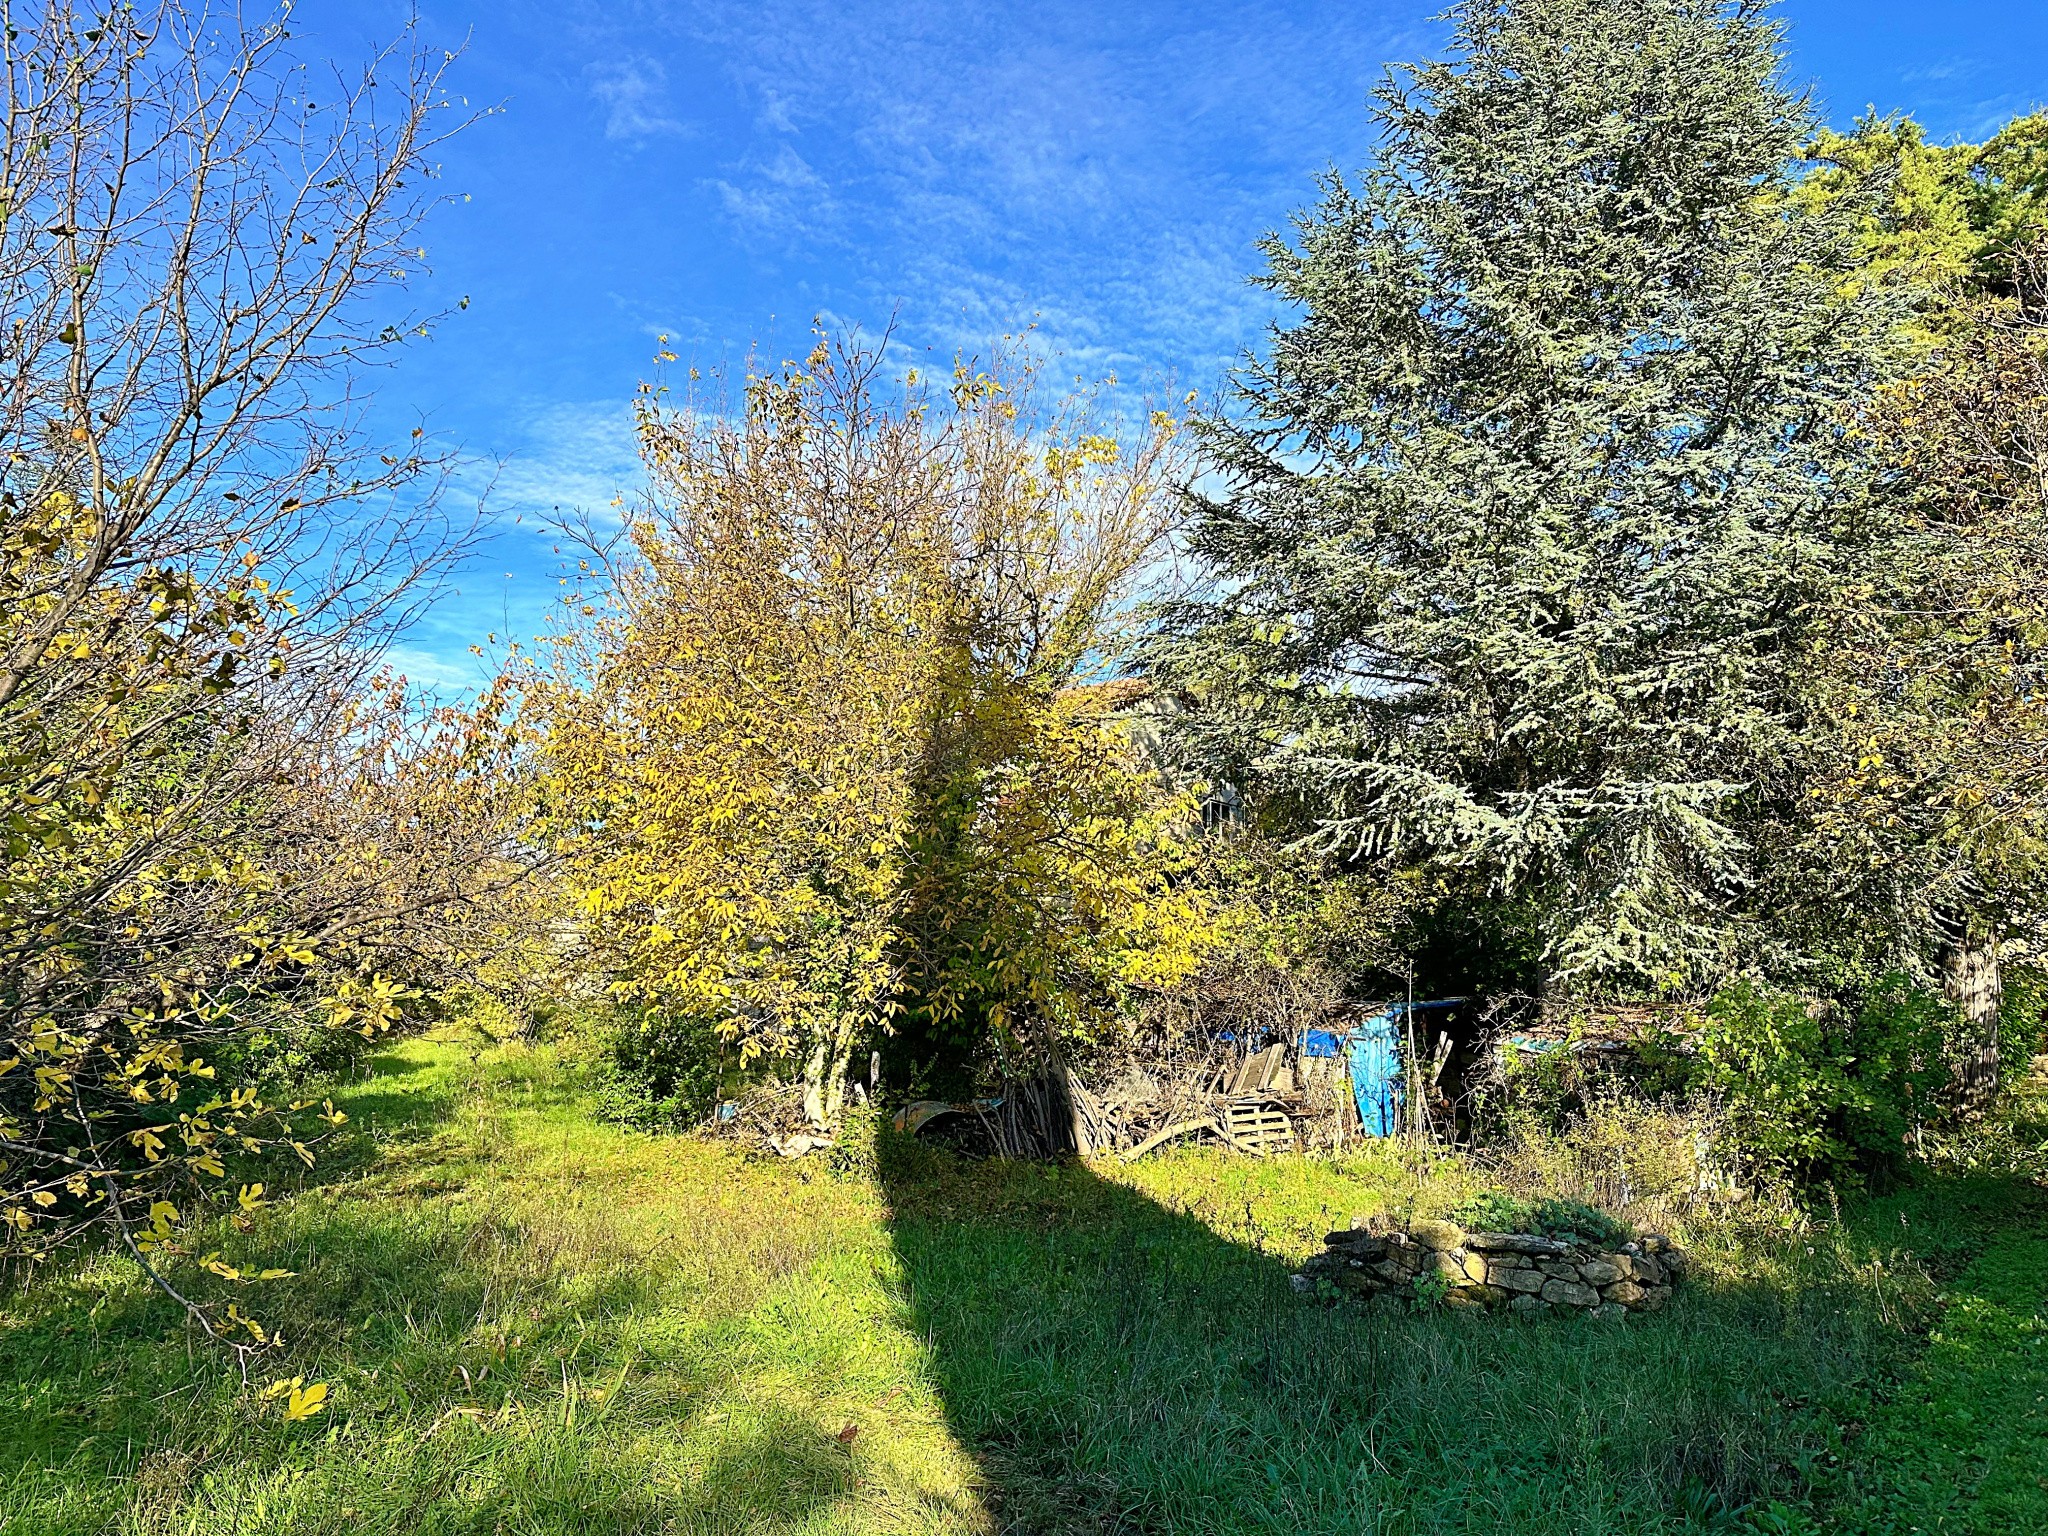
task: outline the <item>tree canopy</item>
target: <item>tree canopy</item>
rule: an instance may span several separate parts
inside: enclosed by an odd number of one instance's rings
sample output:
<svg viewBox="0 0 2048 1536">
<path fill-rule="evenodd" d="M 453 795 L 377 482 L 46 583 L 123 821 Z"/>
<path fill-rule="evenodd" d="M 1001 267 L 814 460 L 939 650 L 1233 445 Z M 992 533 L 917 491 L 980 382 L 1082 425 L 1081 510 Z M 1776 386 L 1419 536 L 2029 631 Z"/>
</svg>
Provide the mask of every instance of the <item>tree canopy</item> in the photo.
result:
<svg viewBox="0 0 2048 1536">
<path fill-rule="evenodd" d="M 1802 792 L 1805 666 L 1847 558 L 1836 531 L 1864 502 L 1874 465 L 1852 417 L 1894 367 L 1906 290 L 1868 277 L 1858 240 L 1873 192 L 1819 200 L 1797 196 L 1799 155 L 1817 129 L 1810 104 L 1781 78 L 1778 28 L 1753 0 L 1465 0 L 1446 58 L 1393 72 L 1375 99 L 1380 151 L 1357 178 L 1328 178 L 1321 203 L 1267 244 L 1264 283 L 1294 311 L 1241 373 L 1235 409 L 1204 424 L 1221 489 L 1200 499 L 1189 540 L 1213 586 L 1165 609 L 1145 660 L 1190 706 L 1183 737 L 1199 758 L 1288 806 L 1334 850 L 1432 867 L 1474 896 L 1536 902 L 1546 970 L 1584 985 L 1698 985 L 1772 942 L 1749 902 L 1775 826 Z"/>
</svg>

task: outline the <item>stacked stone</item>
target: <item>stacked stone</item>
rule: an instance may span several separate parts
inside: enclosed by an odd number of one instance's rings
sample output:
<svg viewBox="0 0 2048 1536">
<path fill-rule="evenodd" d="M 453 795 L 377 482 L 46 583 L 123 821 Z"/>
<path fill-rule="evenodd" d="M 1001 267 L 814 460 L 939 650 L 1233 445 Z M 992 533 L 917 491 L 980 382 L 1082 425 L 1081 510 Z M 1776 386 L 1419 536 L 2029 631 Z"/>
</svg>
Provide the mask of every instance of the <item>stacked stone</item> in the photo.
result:
<svg viewBox="0 0 2048 1536">
<path fill-rule="evenodd" d="M 1644 1235 L 1608 1251 L 1532 1234 L 1466 1231 L 1450 1221 L 1415 1220 L 1404 1229 L 1375 1233 L 1362 1218 L 1350 1230 L 1328 1233 L 1325 1252 L 1310 1261 L 1295 1279 L 1297 1290 L 1312 1291 L 1319 1280 L 1328 1280 L 1341 1290 L 1364 1295 L 1413 1293 L 1422 1276 L 1442 1281 L 1444 1304 L 1455 1307 L 1502 1307 L 1523 1314 L 1583 1312 L 1608 1317 L 1661 1310 L 1689 1265 L 1685 1253 L 1661 1234 Z"/>
</svg>

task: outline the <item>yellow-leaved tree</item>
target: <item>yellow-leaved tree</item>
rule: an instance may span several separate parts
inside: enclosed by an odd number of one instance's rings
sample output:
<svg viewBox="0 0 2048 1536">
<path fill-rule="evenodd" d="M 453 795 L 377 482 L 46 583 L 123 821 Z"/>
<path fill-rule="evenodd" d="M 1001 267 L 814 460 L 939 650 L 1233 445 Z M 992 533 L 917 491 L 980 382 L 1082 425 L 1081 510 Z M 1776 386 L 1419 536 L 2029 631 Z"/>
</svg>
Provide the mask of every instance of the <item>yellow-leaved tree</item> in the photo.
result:
<svg viewBox="0 0 2048 1536">
<path fill-rule="evenodd" d="M 361 369 L 434 320 L 404 307 L 438 143 L 461 117 L 442 87 L 450 56 L 408 30 L 353 75 L 338 74 L 316 122 L 303 102 L 308 68 L 282 10 L 176 5 L 93 7 L 52 0 L 14 18 L 0 70 L 0 281 L 9 321 L 0 416 L 0 1267 L 39 1261 L 68 1244 L 95 1240 L 126 1251 L 212 1335 L 246 1351 L 267 1338 L 259 1321 L 177 1284 L 199 1213 L 262 1200 L 264 1155 L 303 1160 L 342 1117 L 289 1097 L 310 1058 L 389 1028 L 421 980 L 447 978 L 483 900 L 523 879 L 516 739 L 495 690 L 464 711 L 423 708 L 380 672 L 379 655 L 463 548 L 463 530 L 435 512 L 444 465 L 415 433 L 398 446 L 370 438 L 352 396 Z M 247 1276 L 200 1258 L 201 1286 Z"/>
<path fill-rule="evenodd" d="M 1176 885 L 1193 807 L 1160 785 L 1088 679 L 1104 664 L 1110 633 L 1166 534 L 1180 458 L 1172 419 L 1155 414 L 1131 444 L 1094 430 L 1085 398 L 1036 413 L 1029 366 L 884 387 L 878 348 L 823 340 L 806 362 L 749 380 L 738 412 L 675 409 L 658 390 L 644 395 L 638 425 L 652 492 L 607 564 L 608 594 L 559 645 L 560 664 L 533 691 L 546 742 L 545 793 L 583 902 L 588 940 L 616 994 L 643 1005 L 649 1029 L 674 1016 L 711 1021 L 747 1060 L 775 1056 L 799 1066 L 812 1121 L 835 1122 L 856 1052 L 910 1020 L 985 1039 L 1008 1071 L 1054 1055 L 1115 1011 L 1121 988 L 1175 980 L 1192 967 L 1207 921 L 1202 901 Z"/>
</svg>

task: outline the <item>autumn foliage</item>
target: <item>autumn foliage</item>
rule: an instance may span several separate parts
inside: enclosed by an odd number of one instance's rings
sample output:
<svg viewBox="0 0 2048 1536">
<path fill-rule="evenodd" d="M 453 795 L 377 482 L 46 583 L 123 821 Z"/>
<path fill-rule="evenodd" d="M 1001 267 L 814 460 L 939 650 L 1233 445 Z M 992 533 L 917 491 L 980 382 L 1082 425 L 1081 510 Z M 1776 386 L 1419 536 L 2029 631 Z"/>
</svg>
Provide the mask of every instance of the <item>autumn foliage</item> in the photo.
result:
<svg viewBox="0 0 2048 1536">
<path fill-rule="evenodd" d="M 1193 807 L 1164 788 L 1111 715 L 1112 694 L 1084 686 L 1165 532 L 1179 459 L 1172 420 L 1154 416 L 1130 444 L 1093 430 L 1078 399 L 1036 415 L 1028 368 L 883 386 L 881 353 L 851 342 L 821 344 L 803 364 L 749 380 L 738 412 L 673 409 L 659 392 L 643 397 L 639 428 L 653 494 L 633 516 L 604 607 L 561 643 L 559 668 L 535 691 L 546 735 L 545 789 L 612 990 L 645 1006 L 648 1029 L 673 1016 L 716 1020 L 743 1058 L 799 1064 L 814 1119 L 836 1119 L 853 1055 L 905 1023 L 988 1042 L 1006 1059 L 1059 1049 L 1113 1013 L 1120 989 L 1183 974 L 1204 919 L 1199 902 L 1173 885 Z"/>
<path fill-rule="evenodd" d="M 498 692 L 460 711 L 425 706 L 380 669 L 378 655 L 461 545 L 462 529 L 434 512 L 441 467 L 416 434 L 395 453 L 367 440 L 346 401 L 354 370 L 392 345 L 402 330 L 364 305 L 397 281 L 397 260 L 427 207 L 417 173 L 435 141 L 444 53 L 393 48 L 307 128 L 285 28 L 165 7 L 83 17 L 55 3 L 8 33 L 0 276 L 10 323 L 0 419 L 0 1260 L 36 1262 L 81 1236 L 126 1249 L 172 1294 L 161 1260 L 191 1253 L 190 1218 L 211 1206 L 262 1203 L 264 1154 L 305 1161 L 341 1117 L 292 1095 L 310 1068 L 391 1027 L 424 980 L 458 973 L 476 904 L 522 877 L 516 737 Z M 242 1304 L 189 1303 L 205 1330 L 248 1348 L 266 1333 Z M 256 1278 L 214 1260 L 205 1267 L 230 1284 Z"/>
</svg>

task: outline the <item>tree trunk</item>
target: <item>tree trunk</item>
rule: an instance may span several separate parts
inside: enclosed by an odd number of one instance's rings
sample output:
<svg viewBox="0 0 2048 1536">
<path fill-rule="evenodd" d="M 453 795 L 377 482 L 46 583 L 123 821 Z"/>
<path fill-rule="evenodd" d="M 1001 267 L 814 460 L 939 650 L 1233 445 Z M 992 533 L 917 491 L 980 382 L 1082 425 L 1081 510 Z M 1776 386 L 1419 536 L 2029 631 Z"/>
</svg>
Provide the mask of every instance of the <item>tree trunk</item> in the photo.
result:
<svg viewBox="0 0 2048 1536">
<path fill-rule="evenodd" d="M 1964 926 L 1962 936 L 1944 954 L 1944 992 L 1964 1017 L 1965 1035 L 1959 1066 L 1959 1095 L 1964 1109 L 1982 1109 L 1996 1095 L 2000 1076 L 1999 1031 L 2002 988 L 1995 931 L 1974 921 Z"/>
<path fill-rule="evenodd" d="M 844 1108 L 849 1062 L 854 1030 L 848 1015 L 841 1015 L 814 1043 L 806 1058 L 803 1107 L 807 1118 L 816 1129 L 828 1131 L 836 1127 Z"/>
<path fill-rule="evenodd" d="M 1064 1103 L 1075 1151 L 1084 1156 L 1092 1153 L 1095 1149 L 1083 1103 L 1085 1092 L 1064 1061 L 1060 1059 L 1055 1066 L 1056 1080 Z"/>
</svg>

